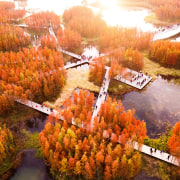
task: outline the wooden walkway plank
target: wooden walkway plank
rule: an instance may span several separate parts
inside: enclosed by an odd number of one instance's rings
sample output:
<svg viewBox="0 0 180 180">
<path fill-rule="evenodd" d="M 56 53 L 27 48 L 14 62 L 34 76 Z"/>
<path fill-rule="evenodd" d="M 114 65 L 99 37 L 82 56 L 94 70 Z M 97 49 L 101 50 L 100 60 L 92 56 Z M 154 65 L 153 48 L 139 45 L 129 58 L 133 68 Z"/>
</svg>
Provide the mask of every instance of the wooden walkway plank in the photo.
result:
<svg viewBox="0 0 180 180">
<path fill-rule="evenodd" d="M 130 72 L 134 74 L 135 74 L 136 78 L 138 79 L 132 81 L 132 82 L 126 79 L 119 75 L 118 75 L 115 77 L 113 78 L 119 81 L 129 85 L 130 86 L 134 87 L 141 90 L 142 89 L 152 80 L 152 77 L 150 76 L 146 76 L 145 74 L 141 73 L 142 77 L 137 78 L 139 76 L 139 72 L 126 68 L 126 71 Z M 145 80 L 143 84 L 142 81 L 144 80 Z"/>
<path fill-rule="evenodd" d="M 169 159 L 168 158 L 169 154 L 164 152 L 162 153 L 161 154 L 160 150 L 156 150 L 156 154 L 154 151 L 151 155 L 150 148 L 152 148 L 148 146 L 143 144 L 142 146 L 138 146 L 140 145 L 136 142 L 133 142 L 132 146 L 134 149 L 139 151 L 150 156 L 155 158 L 166 162 L 172 164 L 176 166 L 180 166 L 179 162 L 177 158 L 171 155 Z M 64 118 L 60 116 L 58 111 L 54 110 L 51 112 L 50 108 L 46 107 L 34 102 L 29 100 L 24 101 L 18 100 L 15 101 L 17 102 L 24 105 L 34 109 L 47 115 L 51 115 L 62 120 L 64 120 Z M 76 126 L 77 126 L 74 121 L 75 120 L 72 120 L 72 124 Z M 82 127 L 83 129 L 83 125 L 78 125 L 78 127 Z"/>
<path fill-rule="evenodd" d="M 166 162 L 172 164 L 176 166 L 180 166 L 179 162 L 177 158 L 167 153 L 163 152 L 159 151 L 161 150 L 156 150 L 156 152 L 151 153 L 150 149 L 152 148 L 148 146 L 143 144 L 140 147 L 139 144 L 137 142 L 133 142 L 133 148 L 141 152 L 150 156 Z M 96 107 L 94 110 L 91 121 L 91 125 L 93 128 L 94 117 L 97 116 L 98 113 L 100 109 L 101 105 L 105 100 L 107 93 L 108 88 L 110 80 L 109 79 L 109 70 L 110 68 L 106 66 L 105 68 L 106 68 L 105 78 L 102 85 L 99 96 L 95 106 Z M 143 73 L 143 77 L 147 79 L 146 82 L 141 87 L 137 86 L 136 82 L 131 82 L 119 76 L 116 76 L 115 79 L 134 87 L 139 88 L 137 89 L 142 89 L 145 85 L 151 81 L 152 77 L 145 76 Z M 31 101 L 26 101 L 29 103 L 23 103 L 19 101 L 16 102 L 18 102 L 25 105 L 44 113 L 48 115 L 50 114 L 50 112 L 48 108 L 43 109 L 42 110 L 38 104 Z M 80 56 L 70 52 L 63 50 L 60 47 L 58 50 L 69 55 L 78 59 L 81 59 Z M 169 32 L 168 36 L 172 36 L 172 33 L 176 33 L 180 32 L 180 28 L 178 25 L 175 29 L 171 29 Z M 80 62 L 67 65 L 64 67 L 65 69 L 73 67 L 81 64 L 85 62 L 81 61 Z M 160 38 L 168 38 L 164 36 L 163 37 L 163 33 L 161 34 L 155 34 L 153 41 L 154 41 Z M 57 39 L 54 33 L 52 28 L 50 29 L 49 27 L 49 30 L 50 34 L 54 36 L 57 42 Z M 137 74 L 138 72 L 128 69 L 128 71 L 133 71 L 134 74 Z M 55 117 L 57 112 L 58 111 L 53 110 Z M 73 119 L 72 124 L 76 125 Z M 108 54 L 108 53 L 101 55 L 104 56 Z M 168 160 L 168 156 L 170 156 L 169 158 Z M 89 61 L 86 62 L 89 63 Z M 80 126 L 83 127 L 83 125 Z M 101 93 L 101 97 L 100 95 Z"/>
<path fill-rule="evenodd" d="M 159 32 L 156 33 L 153 38 L 153 41 L 164 39 L 169 38 L 179 33 L 180 33 L 180 25 L 175 25 L 163 31 Z"/>
<path fill-rule="evenodd" d="M 157 149 L 155 153 L 154 149 L 155 151 L 155 148 L 152 148 L 153 149 L 153 150 L 152 154 L 150 150 L 151 148 L 151 147 L 150 147 L 146 145 L 142 144 L 142 146 L 140 147 L 137 142 L 134 142 L 133 148 L 143 153 L 155 158 L 163 161 L 174 165 L 176 166 L 180 166 L 180 165 L 177 158 L 176 157 L 164 152 L 161 152 L 161 151 Z M 168 158 L 169 155 L 169 160 Z"/>
<path fill-rule="evenodd" d="M 107 69 L 106 67 L 106 71 L 105 75 L 100 91 L 98 98 L 96 102 L 96 103 L 93 113 L 91 121 L 91 127 L 93 127 L 94 123 L 94 121 L 95 115 L 96 117 L 101 107 L 101 104 L 103 104 L 105 100 L 107 95 L 107 91 L 109 86 L 110 79 L 109 78 L 109 72 L 110 68 L 108 67 Z"/>
</svg>

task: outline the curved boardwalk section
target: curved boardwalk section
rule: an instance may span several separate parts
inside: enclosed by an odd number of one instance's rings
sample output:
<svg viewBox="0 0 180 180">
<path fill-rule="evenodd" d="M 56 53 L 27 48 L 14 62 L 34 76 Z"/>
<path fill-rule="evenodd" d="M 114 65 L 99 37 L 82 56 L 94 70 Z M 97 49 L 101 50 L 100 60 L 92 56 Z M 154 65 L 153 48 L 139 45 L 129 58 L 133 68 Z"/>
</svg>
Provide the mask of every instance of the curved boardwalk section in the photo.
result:
<svg viewBox="0 0 180 180">
<path fill-rule="evenodd" d="M 166 162 L 172 164 L 176 166 L 180 166 L 179 162 L 177 158 L 167 153 L 163 152 L 162 152 L 159 150 L 154 151 L 156 150 L 148 146 L 143 144 L 141 146 L 136 142 L 130 143 L 130 145 L 135 149 L 143 153 L 155 158 Z M 109 77 L 109 73 L 110 67 L 105 66 L 106 70 L 106 71 L 105 75 L 96 104 L 94 110 L 91 121 L 91 127 L 93 127 L 94 117 L 97 116 L 100 109 L 102 103 L 104 103 L 106 97 L 109 84 L 110 80 Z M 118 76 L 117 75 L 115 79 L 130 85 L 139 89 L 141 89 L 152 79 L 150 76 L 146 76 L 143 74 L 142 73 L 140 74 L 138 72 L 127 69 L 127 71 L 128 71 L 135 74 L 136 75 L 132 77 L 134 78 L 129 80 L 131 81 L 128 81 L 122 77 Z M 60 114 L 58 111 L 51 109 L 47 107 L 31 101 L 27 100 L 26 101 L 16 100 L 16 102 L 20 103 L 36 110 L 46 114 L 48 115 L 52 114 L 51 115 L 59 119 L 64 120 L 64 119 Z M 64 67 L 66 69 L 80 65 L 84 63 L 90 63 L 83 60 L 82 62 L 82 60 L 77 63 L 70 64 Z M 142 75 L 142 78 L 147 78 L 147 82 L 141 87 L 138 82 L 138 85 L 136 81 L 136 80 L 140 81 L 141 80 L 141 76 L 140 75 Z M 62 50 L 65 51 L 63 52 L 70 55 L 71 56 L 73 55 L 67 51 Z M 76 125 L 73 119 L 72 120 L 72 124 L 75 125 Z M 52 34 L 52 30 L 49 27 L 49 32 L 50 30 Z M 83 127 L 83 125 L 78 126 L 81 127 Z"/>
<path fill-rule="evenodd" d="M 169 38 L 179 33 L 180 33 L 180 25 L 176 24 L 178 25 L 176 25 L 169 27 L 165 30 L 165 29 L 162 31 L 156 33 L 153 38 L 153 41 L 164 39 Z"/>
<path fill-rule="evenodd" d="M 177 158 L 167 153 L 163 152 L 159 151 L 161 150 L 156 150 L 156 152 L 152 152 L 151 154 L 151 147 L 148 146 L 143 144 L 142 146 L 139 146 L 137 142 L 133 142 L 132 144 L 131 142 L 132 147 L 137 150 L 143 153 L 155 158 L 166 162 L 172 164 L 176 166 L 180 166 L 180 165 Z M 64 120 L 64 118 L 60 116 L 59 112 L 55 110 L 53 110 L 47 107 L 41 105 L 37 103 L 33 102 L 29 100 L 24 101 L 18 100 L 15 101 L 19 103 L 20 103 L 34 109 L 43 113 L 47 115 L 51 115 L 62 120 Z M 99 104 L 97 104 L 99 109 L 102 102 L 104 102 L 102 97 L 102 99 Z M 76 125 L 74 121 L 72 119 L 72 124 L 75 125 Z M 98 113 L 97 111 L 92 114 Z M 108 84 L 108 80 L 107 83 L 105 84 Z M 82 128 L 82 125 L 81 126 Z"/>
</svg>

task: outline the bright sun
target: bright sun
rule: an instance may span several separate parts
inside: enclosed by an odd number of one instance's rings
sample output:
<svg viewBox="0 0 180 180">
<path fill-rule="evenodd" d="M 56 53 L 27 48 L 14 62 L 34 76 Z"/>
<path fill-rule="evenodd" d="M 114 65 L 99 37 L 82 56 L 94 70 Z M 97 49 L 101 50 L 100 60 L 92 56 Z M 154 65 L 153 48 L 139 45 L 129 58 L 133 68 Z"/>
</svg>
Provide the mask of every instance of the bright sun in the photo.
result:
<svg viewBox="0 0 180 180">
<path fill-rule="evenodd" d="M 116 0 L 97 0 L 103 5 L 109 7 L 113 5 L 114 5 Z"/>
</svg>

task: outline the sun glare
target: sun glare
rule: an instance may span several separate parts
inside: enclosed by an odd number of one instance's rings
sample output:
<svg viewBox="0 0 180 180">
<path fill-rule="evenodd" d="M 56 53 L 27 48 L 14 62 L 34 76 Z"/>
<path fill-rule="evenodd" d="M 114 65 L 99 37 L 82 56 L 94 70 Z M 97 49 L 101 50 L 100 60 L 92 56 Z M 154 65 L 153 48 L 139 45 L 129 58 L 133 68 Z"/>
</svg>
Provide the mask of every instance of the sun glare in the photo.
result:
<svg viewBox="0 0 180 180">
<path fill-rule="evenodd" d="M 115 5 L 115 0 L 99 0 L 101 4 L 107 7 L 111 7 L 111 6 Z"/>
</svg>

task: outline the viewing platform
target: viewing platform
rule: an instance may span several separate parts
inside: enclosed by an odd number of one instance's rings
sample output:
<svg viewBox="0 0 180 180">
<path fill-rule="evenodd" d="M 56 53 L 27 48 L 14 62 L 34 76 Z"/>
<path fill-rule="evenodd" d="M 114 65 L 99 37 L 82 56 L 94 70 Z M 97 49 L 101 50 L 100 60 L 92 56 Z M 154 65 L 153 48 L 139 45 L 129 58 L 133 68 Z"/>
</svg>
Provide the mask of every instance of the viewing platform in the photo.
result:
<svg viewBox="0 0 180 180">
<path fill-rule="evenodd" d="M 149 74 L 148 76 L 144 74 L 141 72 L 139 72 L 126 68 L 126 70 L 123 74 L 122 72 L 122 75 L 118 75 L 115 77 L 113 78 L 116 79 L 118 81 L 119 81 L 128 85 L 136 88 L 140 90 L 144 88 L 152 79 L 152 78 Z M 125 76 L 125 73 L 129 73 L 127 74 Z"/>
<path fill-rule="evenodd" d="M 153 147 L 153 152 L 150 151 L 151 147 L 148 146 L 143 144 L 140 147 L 139 144 L 136 142 L 134 142 L 130 144 L 134 149 L 143 153 L 150 156 L 168 163 L 176 166 L 180 166 L 179 162 L 177 158 L 167 153 L 163 152 L 159 151 L 161 150 L 156 150 L 156 152 L 154 152 L 154 148 Z M 60 114 L 59 112 L 53 109 L 51 109 L 47 107 L 34 102 L 29 100 L 24 101 L 18 100 L 15 101 L 17 102 L 31 108 L 43 113 L 47 115 L 51 115 L 61 120 L 65 120 L 64 119 Z M 100 103 L 96 103 L 98 107 L 97 106 L 96 112 L 93 112 L 94 116 L 98 113 L 98 109 L 100 109 L 100 105 L 104 102 L 105 96 L 103 96 L 101 101 L 98 102 Z M 76 126 L 77 126 L 73 119 L 72 122 L 72 124 Z M 105 86 L 109 85 L 108 84 L 108 81 L 106 81 Z M 83 125 L 78 125 L 78 127 L 83 127 Z M 106 138 L 105 136 L 104 138 Z"/>
</svg>

